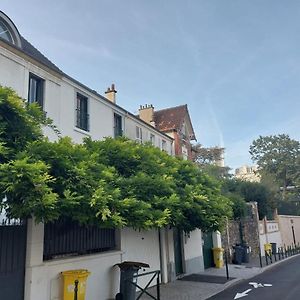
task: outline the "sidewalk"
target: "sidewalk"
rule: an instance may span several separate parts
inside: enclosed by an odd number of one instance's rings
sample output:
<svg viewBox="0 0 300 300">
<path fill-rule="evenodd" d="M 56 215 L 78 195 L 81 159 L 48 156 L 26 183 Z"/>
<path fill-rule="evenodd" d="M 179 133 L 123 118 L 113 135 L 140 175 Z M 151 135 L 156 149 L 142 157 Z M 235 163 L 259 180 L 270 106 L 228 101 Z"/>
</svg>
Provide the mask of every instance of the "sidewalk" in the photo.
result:
<svg viewBox="0 0 300 300">
<path fill-rule="evenodd" d="M 245 279 L 250 278 L 262 272 L 264 268 L 248 266 L 246 264 L 242 265 L 228 265 L 229 269 L 229 275 L 231 279 L 228 282 L 226 279 L 226 271 L 225 267 L 221 268 L 222 269 L 212 268 L 208 269 L 198 275 L 207 275 L 205 276 L 201 276 L 202 282 L 179 280 L 166 284 L 162 284 L 160 289 L 161 295 L 161 300 L 203 300 L 208 298 L 220 292 L 225 289 L 229 286 L 241 280 Z M 207 282 L 211 277 L 208 276 L 218 276 L 223 277 L 224 283 L 211 283 Z M 151 294 L 156 295 L 156 291 L 155 288 L 151 288 L 148 290 Z M 140 298 L 144 300 L 152 299 L 147 295 Z M 205 281 L 203 283 L 203 277 Z M 207 280 L 204 278 L 207 277 Z"/>
<path fill-rule="evenodd" d="M 273 262 L 271 265 L 268 261 L 268 266 L 266 263 L 265 257 L 263 257 L 261 262 L 263 267 L 260 267 L 260 261 L 258 257 L 251 258 L 250 262 L 246 264 L 240 265 L 229 264 L 228 267 L 230 280 L 227 281 L 226 274 L 226 268 L 224 267 L 220 269 L 214 268 L 206 269 L 204 272 L 192 275 L 192 281 L 187 281 L 189 276 L 184 276 L 187 277 L 167 284 L 161 284 L 160 290 L 161 300 L 203 300 L 207 299 L 242 280 L 251 278 L 280 263 L 294 257 L 295 255 L 287 257 L 283 260 L 276 259 L 273 256 Z M 146 290 L 156 297 L 156 287 Z M 146 300 L 152 299 L 148 296 L 143 296 L 139 299 Z M 210 283 L 214 281 L 220 283 Z M 200 281 L 194 281 L 200 278 Z M 295 254 L 300 256 L 300 253 Z"/>
</svg>

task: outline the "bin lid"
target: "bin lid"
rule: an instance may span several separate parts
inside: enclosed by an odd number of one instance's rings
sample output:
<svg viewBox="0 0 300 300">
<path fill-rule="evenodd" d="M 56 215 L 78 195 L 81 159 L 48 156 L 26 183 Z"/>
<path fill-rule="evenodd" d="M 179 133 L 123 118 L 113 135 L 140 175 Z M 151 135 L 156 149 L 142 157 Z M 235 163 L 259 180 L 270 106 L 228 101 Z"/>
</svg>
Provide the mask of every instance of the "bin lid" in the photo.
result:
<svg viewBox="0 0 300 300">
<path fill-rule="evenodd" d="M 149 264 L 141 262 L 128 261 L 124 261 L 124 262 L 116 264 L 113 266 L 117 266 L 122 270 L 133 268 L 139 268 L 137 269 L 144 268 L 148 268 L 150 267 Z"/>
<path fill-rule="evenodd" d="M 76 270 L 71 270 L 63 271 L 60 273 L 64 276 L 74 276 L 79 277 L 88 275 L 91 273 L 88 270 L 84 269 L 78 269 Z"/>
</svg>

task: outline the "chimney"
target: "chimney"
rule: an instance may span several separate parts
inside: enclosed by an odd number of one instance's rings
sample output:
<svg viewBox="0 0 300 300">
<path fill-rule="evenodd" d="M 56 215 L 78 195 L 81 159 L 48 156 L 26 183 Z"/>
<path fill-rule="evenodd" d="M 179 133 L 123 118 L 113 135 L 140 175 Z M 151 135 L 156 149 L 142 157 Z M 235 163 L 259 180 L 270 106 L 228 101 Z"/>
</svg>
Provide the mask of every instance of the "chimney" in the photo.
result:
<svg viewBox="0 0 300 300">
<path fill-rule="evenodd" d="M 154 119 L 154 108 L 152 104 L 148 105 L 147 104 L 145 105 L 141 105 L 139 109 L 139 118 L 154 127 L 155 127 L 155 123 L 153 117 Z"/>
<path fill-rule="evenodd" d="M 110 88 L 109 86 L 107 90 L 105 93 L 106 98 L 111 101 L 111 102 L 116 103 L 116 95 L 117 91 L 115 90 L 115 86 L 113 83 Z"/>
</svg>

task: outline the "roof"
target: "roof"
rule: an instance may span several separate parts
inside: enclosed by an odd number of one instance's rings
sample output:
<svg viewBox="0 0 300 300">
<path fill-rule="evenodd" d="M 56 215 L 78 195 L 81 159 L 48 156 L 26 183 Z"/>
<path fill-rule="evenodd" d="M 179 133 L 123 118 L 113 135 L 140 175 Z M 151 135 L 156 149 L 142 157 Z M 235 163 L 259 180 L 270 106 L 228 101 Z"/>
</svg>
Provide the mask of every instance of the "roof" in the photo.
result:
<svg viewBox="0 0 300 300">
<path fill-rule="evenodd" d="M 191 121 L 187 106 L 187 104 L 184 105 L 167 108 L 162 110 L 154 111 L 154 118 L 155 126 L 161 131 L 166 132 L 175 130 L 176 131 L 181 129 L 183 124 L 187 117 L 191 127 L 192 131 L 191 138 L 195 140 L 195 135 Z"/>
<path fill-rule="evenodd" d="M 20 35 L 22 46 L 21 48 L 23 51 L 25 53 L 41 63 L 53 70 L 57 72 L 62 73 L 62 71 L 53 63 L 38 50 L 23 37 Z"/>
</svg>

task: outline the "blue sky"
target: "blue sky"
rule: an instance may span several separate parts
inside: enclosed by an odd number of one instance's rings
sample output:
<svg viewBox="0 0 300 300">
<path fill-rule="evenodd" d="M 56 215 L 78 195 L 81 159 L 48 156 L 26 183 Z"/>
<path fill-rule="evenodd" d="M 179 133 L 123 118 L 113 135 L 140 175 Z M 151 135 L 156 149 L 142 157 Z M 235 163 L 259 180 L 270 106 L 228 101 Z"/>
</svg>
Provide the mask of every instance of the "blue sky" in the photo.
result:
<svg viewBox="0 0 300 300">
<path fill-rule="evenodd" d="M 92 1 L 60 0 L 45 1 L 29 0 L 1 0 L 1 9 L 14 21 L 21 34 L 26 38 L 65 72 L 101 93 L 114 81 L 118 91 L 117 103 L 132 112 L 136 112 L 140 104 L 152 104 L 158 109 L 187 103 L 189 108 L 198 141 L 205 146 L 221 145 L 226 148 L 226 164 L 233 168 L 251 162 L 248 152 L 251 141 L 261 135 L 285 133 L 300 141 L 300 1 L 264 0 L 164 0 L 96 0 Z"/>
</svg>

